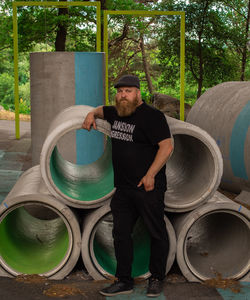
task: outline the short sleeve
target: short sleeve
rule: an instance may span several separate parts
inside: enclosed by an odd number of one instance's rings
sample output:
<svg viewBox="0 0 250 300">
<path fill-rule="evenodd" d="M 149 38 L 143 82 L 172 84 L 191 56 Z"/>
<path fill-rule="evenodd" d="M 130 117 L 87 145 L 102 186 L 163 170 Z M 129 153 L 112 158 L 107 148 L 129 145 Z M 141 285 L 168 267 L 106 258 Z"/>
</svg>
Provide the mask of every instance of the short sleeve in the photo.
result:
<svg viewBox="0 0 250 300">
<path fill-rule="evenodd" d="M 168 123 L 164 115 L 161 111 L 155 110 L 153 110 L 151 115 L 150 117 L 150 121 L 147 122 L 147 133 L 146 131 L 147 136 L 152 144 L 157 144 L 163 140 L 166 139 L 171 138 L 171 135 Z"/>
<path fill-rule="evenodd" d="M 114 119 L 116 115 L 116 110 L 114 106 L 103 106 L 103 112 L 105 121 L 106 120 L 111 124 L 113 124 Z"/>
</svg>

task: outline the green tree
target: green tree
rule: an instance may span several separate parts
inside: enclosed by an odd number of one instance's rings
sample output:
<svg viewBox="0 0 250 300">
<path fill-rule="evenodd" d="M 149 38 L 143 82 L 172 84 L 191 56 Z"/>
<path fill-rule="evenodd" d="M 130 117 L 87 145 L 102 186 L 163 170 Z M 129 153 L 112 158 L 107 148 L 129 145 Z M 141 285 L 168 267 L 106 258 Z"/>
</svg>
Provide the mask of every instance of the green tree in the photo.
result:
<svg viewBox="0 0 250 300">
<path fill-rule="evenodd" d="M 13 44 L 12 39 L 12 32 L 13 28 L 12 21 L 12 14 L 11 1 L 2 1 L 0 5 L 0 51 L 5 50 L 3 49 L 11 48 Z"/>
<path fill-rule="evenodd" d="M 27 6 L 21 6 L 17 8 L 18 20 L 18 43 L 20 52 L 25 52 L 32 51 L 32 47 L 38 43 L 44 43 L 52 46 L 54 51 L 95 51 L 96 9 L 95 7 L 70 6 L 69 8 L 60 7 L 60 8 L 53 7 Z M 4 49 L 13 46 L 12 35 L 13 26 L 12 23 L 12 1 L 8 0 L 5 0 L 0 3 L 0 49 Z M 59 0 L 63 2 L 68 0 Z M 78 48 L 75 50 L 74 45 Z"/>
<path fill-rule="evenodd" d="M 19 95 L 22 100 L 22 106 L 20 103 L 20 112 L 22 108 L 25 112 L 29 111 L 30 100 L 29 91 L 29 52 L 40 50 L 45 51 L 52 51 L 56 50 L 63 51 L 95 51 L 96 35 L 96 11 L 95 7 L 71 7 L 65 11 L 63 7 L 58 9 L 54 7 L 45 8 L 41 7 L 22 6 L 17 8 L 18 18 L 18 35 L 19 57 Z M 12 1 L 6 0 L 0 2 L 0 76 L 0 86 L 1 90 L 0 95 L 0 103 L 4 105 L 7 109 L 14 109 L 14 96 L 13 92 L 14 86 L 13 61 L 13 44 Z M 47 45 L 42 48 L 39 45 Z"/>
<path fill-rule="evenodd" d="M 249 80 L 250 76 L 249 55 L 249 49 L 247 49 L 247 37 L 249 33 L 249 6 L 250 0 L 192 0 L 188 1 L 180 0 L 100 0 L 102 9 L 117 10 L 184 10 L 186 14 L 186 97 L 193 97 L 195 92 L 197 98 L 204 90 L 223 81 L 236 80 Z M 155 92 L 171 93 L 174 97 L 178 97 L 180 60 L 180 17 L 175 16 L 148 18 L 120 16 L 109 16 L 109 81 L 113 82 L 123 74 L 130 72 L 136 74 L 140 77 L 143 89 L 148 91 L 146 97 Z M 28 68 L 28 53 L 37 47 L 43 51 L 95 51 L 96 11 L 95 7 L 52 7 L 48 8 L 23 6 L 18 8 L 19 67 L 20 95 L 24 101 L 29 101 L 28 90 L 29 73 Z M 5 0 L 0 2 L 0 68 L 1 80 L 0 85 L 6 93 L 2 93 L 2 101 L 13 104 L 13 89 L 9 88 L 13 85 L 12 18 L 12 0 Z M 47 48 L 39 48 L 45 44 Z"/>
<path fill-rule="evenodd" d="M 229 30 L 226 25 L 224 12 L 222 11 L 220 6 L 216 6 L 216 1 L 209 0 L 201 1 L 191 1 L 189 5 L 182 1 L 177 5 L 172 6 L 172 10 L 180 9 L 186 11 L 186 36 L 185 40 L 186 48 L 186 66 L 187 74 L 192 75 L 187 77 L 187 83 L 197 82 L 197 99 L 204 89 L 212 86 L 224 81 L 232 80 L 236 80 L 235 74 L 237 74 L 238 64 L 227 48 L 226 40 L 229 35 Z M 179 58 L 180 44 L 179 32 L 180 20 L 173 16 L 170 21 L 165 24 L 164 31 L 161 39 L 159 45 L 161 51 L 159 57 L 161 61 L 164 78 L 167 82 L 173 86 L 179 76 Z"/>
<path fill-rule="evenodd" d="M 229 29 L 229 38 L 227 41 L 227 45 L 232 52 L 237 58 L 240 57 L 240 62 L 241 66 L 238 73 L 239 73 L 240 80 L 244 81 L 245 79 L 249 80 L 250 77 L 247 77 L 246 74 L 247 67 L 249 67 L 249 54 L 250 50 L 247 46 L 250 37 L 249 34 L 250 12 L 250 0 L 222 0 L 221 3 L 226 7 L 225 14 L 225 18 L 227 25 Z"/>
<path fill-rule="evenodd" d="M 154 54 L 157 48 L 156 35 L 157 37 L 157 27 L 158 23 L 157 18 L 153 17 L 145 17 L 135 16 L 131 15 L 114 15 L 109 17 L 108 32 L 109 30 L 109 41 L 108 45 L 109 51 L 109 81 L 112 82 L 116 81 L 120 76 L 126 73 L 132 73 L 136 74 L 140 77 L 144 90 L 150 91 L 144 96 L 149 97 L 156 90 L 154 77 L 155 75 L 155 62 L 157 59 Z M 111 10 L 138 10 L 155 10 L 159 9 L 159 5 L 158 1 L 108 1 L 110 11 Z M 150 59 L 154 57 L 153 61 Z M 110 93 L 111 96 L 112 89 Z"/>
</svg>

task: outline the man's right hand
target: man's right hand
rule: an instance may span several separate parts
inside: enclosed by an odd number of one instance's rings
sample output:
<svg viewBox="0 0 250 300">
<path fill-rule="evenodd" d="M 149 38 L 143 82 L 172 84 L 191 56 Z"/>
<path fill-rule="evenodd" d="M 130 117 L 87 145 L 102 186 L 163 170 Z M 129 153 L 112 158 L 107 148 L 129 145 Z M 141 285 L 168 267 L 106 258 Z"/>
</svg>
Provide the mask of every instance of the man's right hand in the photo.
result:
<svg viewBox="0 0 250 300">
<path fill-rule="evenodd" d="M 87 130 L 90 131 L 92 127 L 92 125 L 95 130 L 97 129 L 95 118 L 95 116 L 94 112 L 89 112 L 83 122 L 82 127 L 82 128 Z"/>
</svg>

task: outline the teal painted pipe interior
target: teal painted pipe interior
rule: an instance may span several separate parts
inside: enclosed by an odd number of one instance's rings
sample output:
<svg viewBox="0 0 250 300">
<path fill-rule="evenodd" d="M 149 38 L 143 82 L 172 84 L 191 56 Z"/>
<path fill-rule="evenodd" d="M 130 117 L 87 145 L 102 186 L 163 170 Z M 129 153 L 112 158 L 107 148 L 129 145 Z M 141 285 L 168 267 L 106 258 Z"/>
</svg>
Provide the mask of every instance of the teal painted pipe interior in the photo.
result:
<svg viewBox="0 0 250 300">
<path fill-rule="evenodd" d="M 104 53 L 90 52 L 75 52 L 75 105 L 87 105 L 95 107 L 104 104 L 104 68 L 105 70 L 104 61 Z M 93 131 L 90 133 L 84 130 L 76 130 L 76 160 L 77 164 L 89 164 L 97 160 L 101 155 L 104 148 L 103 144 L 104 140 L 103 134 L 97 131 Z"/>
<path fill-rule="evenodd" d="M 248 101 L 239 114 L 233 127 L 230 142 L 230 160 L 233 173 L 236 177 L 242 178 L 246 180 L 248 180 L 248 176 L 246 170 L 244 157 L 245 149 L 245 143 L 247 134 L 250 124 L 250 101 Z"/>
<path fill-rule="evenodd" d="M 80 165 L 65 161 L 57 150 L 57 147 L 55 147 L 51 156 L 50 161 L 50 170 L 53 182 L 61 192 L 71 198 L 81 201 L 91 201 L 99 199 L 105 196 L 111 192 L 114 188 L 113 181 L 113 171 L 111 153 L 111 144 L 110 139 L 107 139 L 106 147 L 104 153 L 97 161 L 92 164 L 88 165 Z M 93 175 L 91 169 L 94 170 Z"/>
<path fill-rule="evenodd" d="M 17 272 L 28 274 L 42 274 L 50 271 L 57 267 L 62 262 L 66 255 L 69 248 L 69 238 L 67 228 L 62 219 L 58 215 L 48 208 L 45 208 L 39 205 L 32 205 L 32 210 L 36 207 L 36 211 L 40 212 L 38 216 L 29 211 L 29 205 L 25 205 L 12 210 L 0 223 L 0 255 L 5 264 Z M 43 211 L 43 216 L 41 216 L 41 211 Z"/>
<path fill-rule="evenodd" d="M 96 226 L 96 231 L 94 236 L 93 245 L 93 251 L 96 259 L 99 265 L 107 272 L 115 276 L 116 264 L 115 253 L 114 253 L 112 232 L 113 224 L 111 215 L 110 213 L 100 220 Z M 133 234 L 134 254 L 134 258 L 132 268 L 132 276 L 135 277 L 143 276 L 145 274 L 149 271 L 150 243 L 150 239 L 149 234 L 141 218 L 136 223 Z"/>
</svg>

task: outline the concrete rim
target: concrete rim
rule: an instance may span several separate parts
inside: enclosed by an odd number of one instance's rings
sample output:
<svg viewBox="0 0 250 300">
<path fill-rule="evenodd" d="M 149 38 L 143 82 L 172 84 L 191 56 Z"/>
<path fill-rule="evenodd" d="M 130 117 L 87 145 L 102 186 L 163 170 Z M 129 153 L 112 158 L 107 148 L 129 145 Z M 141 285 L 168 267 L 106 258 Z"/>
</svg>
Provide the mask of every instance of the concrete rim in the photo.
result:
<svg viewBox="0 0 250 300">
<path fill-rule="evenodd" d="M 54 183 L 50 171 L 50 158 L 55 147 L 59 139 L 64 135 L 70 131 L 74 130 L 81 129 L 82 123 L 87 114 L 93 109 L 93 107 L 82 105 L 75 106 L 69 107 L 59 113 L 55 119 L 52 123 L 42 149 L 40 159 L 41 173 L 44 181 L 47 187 L 52 194 L 66 204 L 78 208 L 95 208 L 100 206 L 108 200 L 114 194 L 115 190 L 114 189 L 103 197 L 95 200 L 88 201 L 88 203 L 84 203 L 70 197 L 61 192 Z M 110 128 L 107 122 L 100 119 L 96 119 L 97 130 L 106 135 L 110 137 Z M 64 116 L 70 113 L 75 113 L 74 117 L 76 118 L 64 121 Z"/>
<path fill-rule="evenodd" d="M 190 229 L 200 218 L 213 213 L 224 212 L 234 215 L 238 217 L 242 220 L 248 225 L 250 232 L 250 223 L 249 225 L 250 217 L 250 212 L 245 208 L 237 204 L 232 201 L 228 201 L 227 203 L 223 203 L 205 204 L 191 212 L 186 216 L 184 225 L 178 235 L 177 240 L 177 261 L 180 268 L 183 274 L 187 279 L 189 281 L 194 281 L 198 282 L 210 279 L 203 276 L 196 271 L 194 269 L 190 263 L 189 259 L 188 259 L 185 245 L 186 241 L 187 235 Z M 245 268 L 244 268 L 233 277 L 234 279 L 238 279 L 242 278 L 249 272 L 250 268 L 250 256 L 248 262 Z"/>
<path fill-rule="evenodd" d="M 58 266 L 52 269 L 48 272 L 39 275 L 48 277 L 51 279 L 62 279 L 72 270 L 76 263 L 80 255 L 80 250 L 81 236 L 79 224 L 75 216 L 71 210 L 63 204 L 58 201 L 52 197 L 48 195 L 36 194 L 31 194 L 29 195 L 23 195 L 11 198 L 6 201 L 4 201 L 0 207 L 0 222 L 12 211 L 23 206 L 28 204 L 32 204 L 41 205 L 48 208 L 56 213 L 63 221 L 67 229 L 69 237 L 69 247 L 65 256 Z M 21 273 L 17 272 L 6 264 L 0 258 L 1 267 L 7 276 L 11 277 L 20 275 Z"/>
<path fill-rule="evenodd" d="M 223 171 L 223 161 L 221 153 L 216 143 L 212 137 L 205 131 L 194 125 L 176 120 L 171 120 L 171 124 L 170 126 L 171 132 L 173 136 L 178 135 L 187 135 L 195 138 L 204 144 L 211 154 L 214 164 L 214 174 L 212 178 L 211 182 L 204 193 L 200 195 L 199 199 L 195 199 L 190 203 L 186 203 L 188 204 L 183 203 L 177 206 L 175 203 L 168 203 L 167 191 L 165 195 L 165 206 L 166 204 L 165 210 L 172 212 L 182 212 L 189 211 L 196 208 L 208 200 L 215 192 L 219 186 Z"/>
<path fill-rule="evenodd" d="M 90 275 L 93 279 L 98 280 L 109 279 L 115 276 L 109 273 L 100 266 L 95 257 L 93 249 L 93 243 L 95 234 L 97 227 L 98 222 L 106 216 L 111 213 L 111 210 L 109 204 L 105 204 L 105 205 L 97 209 L 93 212 L 88 215 L 84 221 L 83 226 L 84 229 L 82 235 L 82 240 L 81 253 L 84 264 Z M 172 225 L 165 215 L 166 228 L 168 233 L 169 239 L 169 253 L 167 261 L 166 269 L 166 273 L 168 272 L 173 264 L 175 258 L 176 250 L 176 237 L 174 229 Z M 150 272 L 148 272 L 136 278 L 146 279 L 150 276 Z"/>
</svg>

